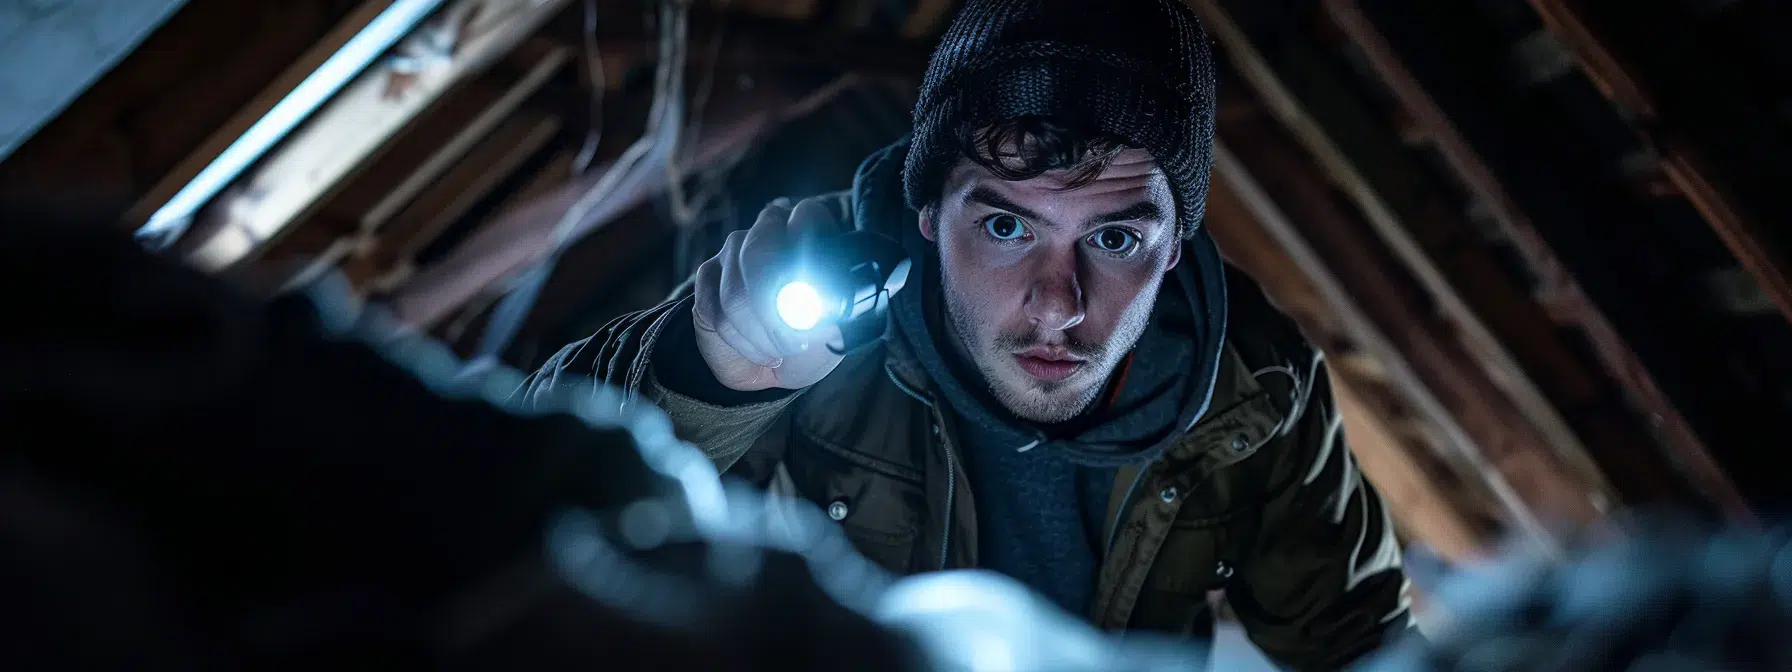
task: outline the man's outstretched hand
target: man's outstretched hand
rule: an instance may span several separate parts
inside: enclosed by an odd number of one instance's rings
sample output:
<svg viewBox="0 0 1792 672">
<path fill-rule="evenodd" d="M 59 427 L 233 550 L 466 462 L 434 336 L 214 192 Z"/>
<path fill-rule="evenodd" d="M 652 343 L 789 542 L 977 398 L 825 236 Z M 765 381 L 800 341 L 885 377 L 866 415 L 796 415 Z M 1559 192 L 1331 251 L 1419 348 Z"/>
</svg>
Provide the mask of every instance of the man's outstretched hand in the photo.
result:
<svg viewBox="0 0 1792 672">
<path fill-rule="evenodd" d="M 701 265 L 696 276 L 692 316 L 696 344 L 711 372 L 724 387 L 744 392 L 776 388 L 798 390 L 820 381 L 843 360 L 827 346 L 841 342 L 841 330 L 831 324 L 800 331 L 787 327 L 778 317 L 775 301 L 782 264 L 792 257 L 802 236 L 836 234 L 844 227 L 819 199 L 806 199 L 792 207 L 788 199 L 778 199 L 764 208 L 752 228 L 730 234 L 722 250 Z"/>
</svg>

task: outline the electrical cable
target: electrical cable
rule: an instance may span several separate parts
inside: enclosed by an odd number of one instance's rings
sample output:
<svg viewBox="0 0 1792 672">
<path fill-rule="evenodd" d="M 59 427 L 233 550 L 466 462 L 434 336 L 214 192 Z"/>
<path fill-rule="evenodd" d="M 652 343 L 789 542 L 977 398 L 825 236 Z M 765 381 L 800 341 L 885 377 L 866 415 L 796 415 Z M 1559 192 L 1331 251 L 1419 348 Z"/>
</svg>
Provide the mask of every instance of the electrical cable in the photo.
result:
<svg viewBox="0 0 1792 672">
<path fill-rule="evenodd" d="M 684 81 L 689 0 L 664 0 L 659 7 L 659 58 L 656 69 L 655 90 L 645 131 L 573 206 L 566 211 L 554 228 L 539 263 L 516 278 L 489 321 L 476 351 L 478 357 L 500 358 L 518 332 L 562 255 L 589 227 L 589 214 L 616 193 L 622 184 L 645 178 L 645 166 L 651 166 L 655 160 L 670 161 L 677 147 L 684 114 Z"/>
</svg>

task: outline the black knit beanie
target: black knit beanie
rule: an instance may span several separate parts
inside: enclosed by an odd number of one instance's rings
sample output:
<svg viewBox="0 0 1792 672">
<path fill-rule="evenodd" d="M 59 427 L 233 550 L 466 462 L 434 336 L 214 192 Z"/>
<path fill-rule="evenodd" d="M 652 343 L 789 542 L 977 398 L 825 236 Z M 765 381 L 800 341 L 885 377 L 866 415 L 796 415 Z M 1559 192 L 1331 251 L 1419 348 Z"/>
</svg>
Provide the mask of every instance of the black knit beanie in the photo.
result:
<svg viewBox="0 0 1792 672">
<path fill-rule="evenodd" d="M 1191 11 L 1179 0 L 968 0 L 946 31 L 929 64 L 914 113 L 914 133 L 903 176 L 908 204 L 918 210 L 938 197 L 948 170 L 964 155 L 959 132 L 1029 116 L 1044 117 L 1084 132 L 1117 136 L 1151 153 L 1169 179 L 1183 233 L 1193 232 L 1203 219 L 1211 165 L 1215 107 L 1213 70 L 1207 37 Z"/>
</svg>

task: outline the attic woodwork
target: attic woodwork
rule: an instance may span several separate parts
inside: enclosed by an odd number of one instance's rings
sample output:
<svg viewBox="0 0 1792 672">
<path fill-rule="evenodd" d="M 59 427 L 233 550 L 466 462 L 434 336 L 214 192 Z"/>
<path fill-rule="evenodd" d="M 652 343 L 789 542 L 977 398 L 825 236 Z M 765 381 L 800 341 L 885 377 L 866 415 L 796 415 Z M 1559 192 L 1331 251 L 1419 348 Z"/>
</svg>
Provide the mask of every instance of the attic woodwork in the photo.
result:
<svg viewBox="0 0 1792 672">
<path fill-rule="evenodd" d="M 1352 452 L 1389 503 L 1403 536 L 1466 559 L 1512 531 L 1548 540 L 1554 520 L 1592 521 L 1619 505 L 1673 503 L 1745 520 L 1777 491 L 1777 476 L 1749 441 L 1792 400 L 1788 284 L 1780 222 L 1788 210 L 1770 194 L 1787 161 L 1751 171 L 1750 154 L 1786 154 L 1786 131 L 1762 120 L 1777 103 L 1716 82 L 1787 82 L 1771 68 L 1767 3 L 1743 0 L 1696 12 L 1676 4 L 1618 13 L 1610 0 L 1468 0 L 1445 9 L 1421 0 L 1321 0 L 1303 3 L 1187 0 L 1205 20 L 1220 63 L 1219 150 L 1206 222 L 1228 259 L 1251 274 L 1327 356 Z M 615 192 L 579 217 L 558 247 L 555 232 L 645 129 L 662 50 L 657 1 L 451 0 L 425 31 L 446 53 L 410 43 L 418 70 L 379 61 L 209 206 L 183 244 L 200 264 L 265 290 L 340 270 L 365 297 L 470 354 L 488 349 L 522 367 L 616 314 L 650 305 L 770 198 L 842 187 L 862 149 L 895 140 L 954 0 L 701 0 L 690 3 L 683 49 L 687 120 L 677 149 L 632 167 Z M 133 228 L 385 6 L 388 0 L 297 0 L 279 3 L 195 0 L 0 167 L 0 198 L 82 196 Z M 1713 74 L 1701 83 L 1644 48 L 1676 11 L 1686 15 L 1685 59 Z M 519 344 L 493 346 L 486 330 L 501 299 L 529 282 L 541 290 L 515 323 Z M 820 164 L 837 180 L 802 176 Z M 1729 114 L 1741 131 L 1712 122 Z"/>
<path fill-rule="evenodd" d="M 1573 0 L 1528 0 L 1550 31 L 1570 49 L 1582 69 L 1613 102 L 1624 109 L 1660 162 L 1660 168 L 1676 188 L 1695 207 L 1787 319 L 1792 319 L 1792 267 L 1757 217 L 1717 175 L 1704 149 L 1698 146 L 1685 122 L 1665 114 L 1652 87 L 1623 53 L 1592 24 L 1583 3 Z"/>
<path fill-rule="evenodd" d="M 561 8 L 566 0 L 457 0 L 421 30 L 452 31 L 447 53 L 434 53 L 435 46 L 417 42 L 419 67 L 414 71 L 375 67 L 344 89 L 285 144 L 207 209 L 183 245 L 193 263 L 210 271 L 227 268 L 250 256 L 339 187 L 342 180 L 385 146 L 387 139 L 405 127 L 457 82 L 483 69 L 508 52 Z"/>
<path fill-rule="evenodd" d="M 1325 0 L 1326 15 L 1370 67 L 1398 103 L 1418 142 L 1436 149 L 1455 179 L 1487 213 L 1523 257 L 1527 269 L 1536 282 L 1535 296 L 1541 308 L 1555 320 L 1584 332 L 1605 371 L 1634 406 L 1652 421 L 1653 434 L 1701 493 L 1733 516 L 1750 516 L 1741 496 L 1705 450 L 1704 445 L 1600 309 L 1588 299 L 1575 278 L 1536 229 L 1536 224 L 1518 205 L 1476 151 L 1420 85 L 1355 0 Z"/>
</svg>

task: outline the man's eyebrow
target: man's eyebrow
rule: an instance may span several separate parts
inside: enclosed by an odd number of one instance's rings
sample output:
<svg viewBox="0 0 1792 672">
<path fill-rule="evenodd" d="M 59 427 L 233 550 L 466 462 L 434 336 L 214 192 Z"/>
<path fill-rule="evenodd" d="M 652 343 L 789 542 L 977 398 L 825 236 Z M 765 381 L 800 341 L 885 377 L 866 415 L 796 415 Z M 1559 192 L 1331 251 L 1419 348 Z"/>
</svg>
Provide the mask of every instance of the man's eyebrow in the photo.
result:
<svg viewBox="0 0 1792 672">
<path fill-rule="evenodd" d="M 1159 220 L 1163 219 L 1163 213 L 1159 206 L 1149 201 L 1143 201 L 1117 211 L 1095 217 L 1085 224 L 1086 228 L 1091 228 L 1111 223 L 1132 221 Z"/>
<path fill-rule="evenodd" d="M 979 204 L 992 208 L 1007 211 L 1024 219 L 1035 220 L 1041 219 L 1035 212 L 1008 199 L 987 186 L 978 186 L 973 188 L 966 194 L 964 201 L 965 205 Z"/>
</svg>

